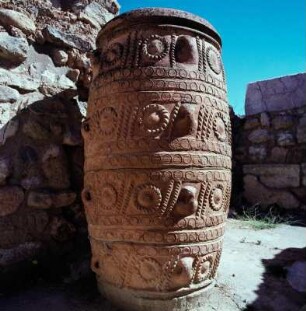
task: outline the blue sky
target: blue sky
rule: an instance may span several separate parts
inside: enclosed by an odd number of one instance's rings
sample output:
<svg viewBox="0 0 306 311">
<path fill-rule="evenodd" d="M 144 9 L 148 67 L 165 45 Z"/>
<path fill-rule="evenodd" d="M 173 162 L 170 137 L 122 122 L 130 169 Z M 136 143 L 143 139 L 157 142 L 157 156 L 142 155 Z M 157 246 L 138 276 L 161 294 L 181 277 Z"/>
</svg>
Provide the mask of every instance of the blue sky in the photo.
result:
<svg viewBox="0 0 306 311">
<path fill-rule="evenodd" d="M 223 60 L 225 65 L 230 103 L 237 114 L 244 114 L 244 104 L 246 87 L 247 83 L 301 72 L 305 72 L 306 63 L 305 59 L 306 53 L 306 0 L 195 0 L 191 1 L 185 0 L 119 0 L 121 7 L 121 13 L 130 10 L 142 7 L 168 7 L 185 10 L 196 14 L 208 20 L 219 32 L 223 41 Z"/>
</svg>

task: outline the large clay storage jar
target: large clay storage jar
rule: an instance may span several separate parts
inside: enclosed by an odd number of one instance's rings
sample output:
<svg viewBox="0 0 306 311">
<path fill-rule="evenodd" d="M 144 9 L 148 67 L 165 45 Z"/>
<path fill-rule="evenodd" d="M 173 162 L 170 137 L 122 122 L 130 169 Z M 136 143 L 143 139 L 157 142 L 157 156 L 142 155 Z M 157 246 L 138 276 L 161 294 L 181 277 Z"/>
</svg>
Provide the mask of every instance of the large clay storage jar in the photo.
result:
<svg viewBox="0 0 306 311">
<path fill-rule="evenodd" d="M 88 116 L 83 125 L 83 134 L 85 142 L 85 186 L 82 194 L 85 207 L 92 250 L 92 269 L 96 274 L 100 292 L 123 310 L 150 310 L 154 311 L 195 310 L 205 303 L 205 292 L 213 281 L 220 259 L 225 222 L 229 205 L 231 189 L 231 131 L 223 66 L 220 55 L 221 39 L 213 27 L 204 19 L 182 11 L 155 8 L 131 11 L 115 18 L 103 27 L 98 36 L 88 108 Z"/>
</svg>

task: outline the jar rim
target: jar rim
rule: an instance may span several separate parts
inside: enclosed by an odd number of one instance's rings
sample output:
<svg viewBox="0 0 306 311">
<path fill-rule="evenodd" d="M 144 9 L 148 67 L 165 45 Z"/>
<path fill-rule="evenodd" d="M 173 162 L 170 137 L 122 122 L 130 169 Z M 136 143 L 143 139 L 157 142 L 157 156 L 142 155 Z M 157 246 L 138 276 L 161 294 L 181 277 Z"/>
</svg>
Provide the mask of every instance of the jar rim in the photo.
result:
<svg viewBox="0 0 306 311">
<path fill-rule="evenodd" d="M 144 8 L 132 10 L 119 15 L 114 18 L 104 25 L 99 32 L 96 41 L 97 47 L 101 37 L 106 31 L 110 31 L 115 28 L 122 26 L 137 25 L 143 18 L 143 22 L 148 24 L 157 22 L 172 25 L 177 25 L 185 27 L 199 31 L 204 33 L 210 36 L 214 39 L 221 45 L 221 38 L 216 29 L 205 19 L 195 14 L 180 10 L 169 8 Z"/>
</svg>

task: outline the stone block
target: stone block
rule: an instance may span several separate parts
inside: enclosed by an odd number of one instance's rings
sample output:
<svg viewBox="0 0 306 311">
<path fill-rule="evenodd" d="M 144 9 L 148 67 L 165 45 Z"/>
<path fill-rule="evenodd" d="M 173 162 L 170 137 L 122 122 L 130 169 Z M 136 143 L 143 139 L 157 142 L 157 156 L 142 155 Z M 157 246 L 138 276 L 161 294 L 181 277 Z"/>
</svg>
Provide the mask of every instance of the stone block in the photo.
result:
<svg viewBox="0 0 306 311">
<path fill-rule="evenodd" d="M 243 170 L 244 174 L 254 175 L 258 177 L 260 182 L 266 186 L 270 188 L 288 188 L 299 187 L 300 183 L 300 166 L 293 164 L 289 165 L 283 164 L 260 164 L 256 165 L 244 165 Z"/>
<path fill-rule="evenodd" d="M 15 119 L 14 119 L 12 120 L 11 120 L 2 127 L 0 131 L 0 146 L 5 144 L 6 141 L 10 138 L 15 136 L 18 130 L 19 126 L 19 121 Z M 1 121 L 0 124 L 1 126 Z M 1 108 L 0 110 L 1 112 Z"/>
<path fill-rule="evenodd" d="M 0 22 L 4 27 L 9 28 L 12 26 L 18 28 L 27 34 L 34 33 L 36 29 L 35 23 L 27 16 L 19 12 L 13 11 L 15 10 L 3 9 L 4 8 L 0 9 Z"/>
<path fill-rule="evenodd" d="M 42 169 L 47 180 L 48 186 L 55 189 L 67 189 L 70 185 L 70 181 L 68 168 L 66 156 L 63 150 L 59 150 L 60 146 L 49 146 L 45 152 L 42 156 L 43 160 L 42 165 Z"/>
<path fill-rule="evenodd" d="M 22 130 L 25 135 L 35 140 L 46 140 L 50 138 L 51 137 L 51 133 L 44 127 L 46 126 L 42 124 L 38 121 L 34 119 L 30 118 L 23 124 L 23 126 Z"/>
<path fill-rule="evenodd" d="M 4 185 L 6 182 L 7 177 L 10 175 L 11 171 L 11 167 L 9 158 L 0 158 L 0 185 Z"/>
<path fill-rule="evenodd" d="M 291 189 L 292 193 L 294 193 L 296 197 L 302 204 L 306 204 L 306 188 L 304 185 L 303 187 L 295 188 Z"/>
<path fill-rule="evenodd" d="M 260 122 L 262 127 L 264 127 L 269 128 L 270 126 L 270 116 L 267 114 L 269 113 L 263 112 L 260 115 Z"/>
<path fill-rule="evenodd" d="M 302 185 L 305 186 L 306 186 L 306 163 L 302 163 L 301 165 L 302 175 Z"/>
<path fill-rule="evenodd" d="M 255 204 L 259 203 L 264 205 L 277 204 L 285 208 L 289 209 L 294 208 L 298 208 L 300 205 L 300 203 L 293 194 L 286 190 L 272 189 L 266 187 L 260 182 L 256 176 L 252 175 L 245 175 L 244 178 L 244 195 L 248 202 Z"/>
<path fill-rule="evenodd" d="M 27 203 L 30 207 L 42 209 L 57 208 L 71 205 L 75 200 L 76 199 L 76 195 L 74 192 L 70 191 L 64 191 L 56 193 L 51 193 L 47 191 L 30 191 L 28 196 Z"/>
<path fill-rule="evenodd" d="M 298 143 L 306 143 L 306 115 L 305 115 L 301 118 L 300 118 L 297 129 L 297 139 Z"/>
<path fill-rule="evenodd" d="M 46 40 L 51 43 L 60 47 L 75 48 L 83 52 L 86 52 L 93 49 L 93 47 L 91 43 L 83 38 L 75 34 L 70 33 L 59 30 L 54 27 L 48 25 L 48 26 L 45 27 L 43 31 L 43 36 L 44 34 Z"/>
<path fill-rule="evenodd" d="M 295 145 L 295 141 L 294 134 L 291 132 L 279 132 L 278 134 L 277 132 L 276 142 L 277 140 L 277 145 L 280 146 L 284 147 L 285 146 L 291 146 Z"/>
<path fill-rule="evenodd" d="M 274 147 L 273 147 L 271 151 L 270 161 L 276 163 L 285 163 L 287 158 L 288 151 L 287 149 L 282 147 L 276 147 L 278 146 Z"/>
<path fill-rule="evenodd" d="M 0 188 L 0 217 L 8 215 L 14 213 L 19 207 L 23 201 L 24 197 L 24 193 L 22 189 L 22 188 L 15 186 L 6 186 Z"/>
<path fill-rule="evenodd" d="M 254 115 L 262 112 L 281 111 L 302 107 L 306 105 L 306 95 L 305 91 L 306 83 L 306 74 L 303 73 L 299 74 L 288 76 L 252 83 L 247 86 L 246 100 L 245 103 L 246 115 Z"/>
<path fill-rule="evenodd" d="M 279 116 L 275 116 L 272 120 L 272 127 L 277 130 L 282 129 L 286 129 L 290 128 L 294 125 L 295 119 L 293 116 L 287 115 L 277 115 Z"/>
<path fill-rule="evenodd" d="M 245 124 L 244 125 L 244 129 L 247 130 L 256 128 L 260 126 L 260 122 L 258 118 L 254 117 L 250 118 L 246 118 Z"/>
<path fill-rule="evenodd" d="M 249 149 L 249 154 L 250 158 L 254 161 L 258 161 L 259 162 L 263 160 L 267 157 L 267 150 L 265 146 L 263 145 L 259 145 L 257 146 L 250 146 Z"/>
<path fill-rule="evenodd" d="M 16 102 L 19 97 L 19 92 L 12 88 L 4 85 L 0 85 L 0 103 L 12 103 Z"/>
<path fill-rule="evenodd" d="M 306 157 L 306 146 L 305 144 L 303 145 L 298 145 L 292 146 L 289 148 L 287 148 L 288 152 L 287 154 L 286 161 L 288 163 L 295 164 L 299 164 L 305 161 Z"/>
<path fill-rule="evenodd" d="M 27 54 L 29 49 L 28 41 L 24 38 L 10 36 L 10 35 L 4 32 L 0 32 L 0 59 L 6 60 L 7 61 L 11 63 L 17 63 L 17 64 L 22 62 L 27 58 Z"/>
<path fill-rule="evenodd" d="M 90 23 L 95 27 L 99 29 L 102 26 L 106 23 L 111 19 L 113 18 L 113 14 L 109 13 L 102 5 L 96 2 L 92 2 L 86 6 L 83 12 L 80 12 L 80 19 L 84 20 Z"/>
<path fill-rule="evenodd" d="M 253 143 L 258 144 L 263 143 L 269 141 L 272 137 L 268 130 L 264 129 L 255 129 L 249 134 L 248 139 Z"/>
<path fill-rule="evenodd" d="M 27 74 L 23 72 L 18 72 L 16 71 L 12 72 L 8 70 L 2 69 L 0 66 L 0 84 L 5 84 L 9 86 L 15 87 L 19 89 L 27 92 L 32 91 L 36 91 L 40 85 L 40 81 L 37 79 L 35 79 Z"/>
</svg>

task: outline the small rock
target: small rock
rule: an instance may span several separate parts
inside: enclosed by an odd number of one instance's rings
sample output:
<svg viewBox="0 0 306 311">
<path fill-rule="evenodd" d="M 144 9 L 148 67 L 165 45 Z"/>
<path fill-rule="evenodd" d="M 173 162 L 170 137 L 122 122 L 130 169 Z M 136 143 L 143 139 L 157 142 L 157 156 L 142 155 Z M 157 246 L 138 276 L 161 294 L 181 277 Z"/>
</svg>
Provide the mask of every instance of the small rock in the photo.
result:
<svg viewBox="0 0 306 311">
<path fill-rule="evenodd" d="M 26 39 L 22 38 L 13 37 L 9 35 L 6 33 L 0 32 L 0 58 L 1 58 L 8 61 L 12 63 L 20 63 L 24 61 L 27 57 L 28 49 L 29 51 L 29 46 Z"/>
<path fill-rule="evenodd" d="M 270 127 L 270 118 L 268 114 L 269 113 L 263 112 L 262 112 L 260 116 L 260 122 L 262 127 L 268 127 L 266 128 Z"/>
<path fill-rule="evenodd" d="M 86 52 L 92 49 L 93 49 L 93 47 L 91 43 L 87 41 L 76 35 L 69 33 L 65 33 L 51 26 L 46 26 L 43 31 L 43 33 L 47 41 L 61 47 L 75 48 L 83 52 Z"/>
<path fill-rule="evenodd" d="M 268 130 L 264 129 L 258 129 L 254 130 L 249 134 L 248 139 L 253 143 L 257 144 L 266 142 L 270 140 L 271 138 L 271 136 Z"/>
<path fill-rule="evenodd" d="M 267 151 L 265 146 L 259 145 L 261 146 L 250 146 L 249 149 L 249 154 L 251 159 L 255 161 L 260 161 L 264 160 L 267 156 Z"/>
<path fill-rule="evenodd" d="M 120 8 L 120 6 L 117 0 L 112 0 L 107 2 L 106 1 L 108 11 L 111 13 L 116 14 L 119 12 Z"/>
<path fill-rule="evenodd" d="M 277 134 L 277 144 L 280 146 L 291 146 L 295 144 L 294 135 L 292 133 L 288 132 L 282 132 Z"/>
<path fill-rule="evenodd" d="M 54 63 L 59 66 L 63 66 L 67 63 L 68 59 L 68 55 L 64 50 L 56 49 L 55 49 L 52 54 Z"/>
<path fill-rule="evenodd" d="M 0 85 L 0 103 L 12 103 L 16 102 L 20 95 L 19 92 L 12 88 L 4 85 Z"/>
<path fill-rule="evenodd" d="M 53 193 L 40 191 L 31 191 L 28 196 L 27 204 L 31 207 L 36 208 L 42 209 L 57 208 L 68 206 L 72 204 L 75 200 L 76 199 L 76 195 L 74 192 L 70 191 L 65 191 L 57 193 Z"/>
<path fill-rule="evenodd" d="M 0 9 L 0 22 L 3 26 L 8 27 L 14 26 L 17 28 L 21 29 L 23 32 L 27 33 L 31 33 L 35 32 L 36 28 L 35 23 L 27 16 L 23 14 L 22 13 L 7 9 Z"/>
<path fill-rule="evenodd" d="M 31 191 L 28 196 L 27 203 L 28 206 L 36 208 L 47 209 L 52 207 L 52 198 L 50 194 L 48 193 L 33 191 Z"/>
<path fill-rule="evenodd" d="M 244 127 L 245 130 L 252 129 L 253 129 L 260 126 L 260 122 L 259 122 L 258 118 L 254 117 L 248 117 L 245 122 Z"/>
<path fill-rule="evenodd" d="M 11 168 L 9 159 L 7 158 L 0 158 L 0 184 L 1 186 L 5 184 L 6 182 L 7 177 L 9 176 L 11 172 Z"/>
<path fill-rule="evenodd" d="M 78 79 L 80 74 L 80 70 L 78 69 L 70 69 L 66 74 L 67 77 L 74 82 L 77 82 Z"/>
<path fill-rule="evenodd" d="M 5 126 L 1 128 L 0 133 L 0 146 L 1 144 L 4 145 L 8 138 L 15 136 L 16 132 L 17 133 L 19 126 L 19 121 L 13 119 L 9 121 Z"/>
<path fill-rule="evenodd" d="M 79 13 L 79 19 L 82 19 L 87 21 L 95 27 L 99 29 L 100 28 L 110 20 L 114 17 L 113 14 L 108 11 L 100 4 L 94 1 L 93 1 L 85 7 L 84 11 Z"/>
<path fill-rule="evenodd" d="M 27 39 L 27 37 L 23 31 L 18 28 L 17 28 L 13 26 L 11 26 L 9 30 L 9 34 L 14 37 L 18 37 Z M 30 38 L 32 37 L 29 37 L 29 43 L 31 39 Z"/>
<path fill-rule="evenodd" d="M 91 66 L 89 58 L 84 54 L 78 52 L 75 56 L 75 65 L 74 67 L 86 69 L 89 69 Z"/>
<path fill-rule="evenodd" d="M 76 197 L 76 193 L 75 193 L 71 191 L 65 191 L 55 194 L 53 194 L 52 198 L 53 202 L 53 206 L 57 208 L 71 205 L 75 201 Z"/>
<path fill-rule="evenodd" d="M 24 178 L 20 181 L 20 184 L 24 189 L 29 190 L 34 188 L 38 188 L 42 185 L 43 181 L 41 177 L 39 176 L 28 176 Z"/>
<path fill-rule="evenodd" d="M 98 22 L 95 18 L 93 18 L 89 15 L 82 12 L 80 12 L 78 16 L 79 20 L 81 20 L 88 23 L 92 26 L 98 29 L 100 29 L 101 28 Z"/>
<path fill-rule="evenodd" d="M 0 216 L 5 216 L 14 213 L 18 209 L 24 198 L 24 193 L 22 189 L 22 188 L 15 186 L 6 186 L 0 188 Z"/>
<path fill-rule="evenodd" d="M 44 35 L 43 35 L 41 30 L 37 30 L 35 33 L 35 42 L 41 45 L 43 45 L 45 42 L 46 41 Z"/>
<path fill-rule="evenodd" d="M 287 274 L 287 279 L 290 285 L 296 290 L 300 292 L 306 292 L 306 277 L 305 279 L 306 271 L 306 261 L 296 261 L 287 269 L 288 273 Z"/>
</svg>

